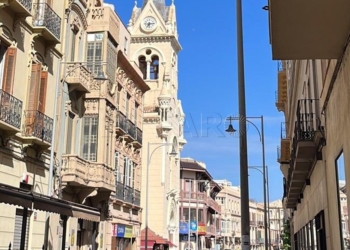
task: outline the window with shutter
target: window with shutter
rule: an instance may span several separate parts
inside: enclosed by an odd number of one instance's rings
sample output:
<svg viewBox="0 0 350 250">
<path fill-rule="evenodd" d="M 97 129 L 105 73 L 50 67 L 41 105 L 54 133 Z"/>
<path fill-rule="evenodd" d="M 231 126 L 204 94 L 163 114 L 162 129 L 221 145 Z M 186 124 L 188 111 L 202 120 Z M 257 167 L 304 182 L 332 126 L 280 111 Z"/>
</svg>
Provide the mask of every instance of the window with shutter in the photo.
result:
<svg viewBox="0 0 350 250">
<path fill-rule="evenodd" d="M 115 152 L 115 170 L 116 180 L 117 182 L 121 182 L 121 176 L 119 162 L 119 152 Z"/>
<path fill-rule="evenodd" d="M 97 161 L 97 156 L 98 136 L 98 116 L 92 116 L 90 117 L 84 117 L 83 128 L 83 136 L 82 155 L 83 159 L 91 161 Z"/>
<path fill-rule="evenodd" d="M 38 110 L 43 113 L 45 113 L 46 95 L 47 88 L 47 84 L 48 72 L 46 71 L 42 71 L 41 74 L 40 80 L 39 95 Z"/>
<path fill-rule="evenodd" d="M 102 69 L 102 62 L 103 42 L 104 37 L 103 33 L 91 33 L 87 35 L 87 66 L 90 72 L 91 72 L 95 75 L 97 75 Z"/>
<path fill-rule="evenodd" d="M 23 214 L 24 209 L 16 209 L 15 224 L 14 237 L 13 242 L 12 249 L 20 249 L 21 235 L 22 230 Z M 25 244 L 25 248 L 22 250 L 28 250 L 28 240 L 29 236 L 30 220 L 31 213 L 32 212 L 28 211 L 26 224 L 27 223 L 26 227 Z"/>
<path fill-rule="evenodd" d="M 7 48 L 4 65 L 3 77 L 2 90 L 10 94 L 12 94 L 13 90 L 14 77 L 15 73 L 15 66 L 16 62 L 17 48 L 15 48 L 9 47 L 11 48 Z"/>
<path fill-rule="evenodd" d="M 32 63 L 31 77 L 30 84 L 28 101 L 27 105 L 27 109 L 31 111 L 33 111 L 37 110 L 38 106 L 38 102 L 39 86 L 40 86 L 39 82 L 41 78 L 41 64 Z"/>
<path fill-rule="evenodd" d="M 67 128 L 66 146 L 66 154 L 68 154 L 72 153 L 71 151 L 72 147 L 72 143 L 73 137 L 72 139 L 73 133 L 73 124 L 74 118 L 75 116 L 70 111 L 68 115 Z"/>
</svg>

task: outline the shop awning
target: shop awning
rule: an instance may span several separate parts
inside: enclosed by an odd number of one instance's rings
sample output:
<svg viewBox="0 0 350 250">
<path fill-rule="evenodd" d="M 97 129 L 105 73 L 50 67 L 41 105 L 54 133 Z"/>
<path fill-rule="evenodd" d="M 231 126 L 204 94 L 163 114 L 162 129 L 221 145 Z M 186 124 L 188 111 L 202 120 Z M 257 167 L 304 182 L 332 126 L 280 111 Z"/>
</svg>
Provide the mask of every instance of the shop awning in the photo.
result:
<svg viewBox="0 0 350 250">
<path fill-rule="evenodd" d="M 72 210 L 72 217 L 75 217 L 80 218 L 86 220 L 98 222 L 100 221 L 100 214 L 99 210 L 81 205 L 76 204 L 71 206 Z"/>
<path fill-rule="evenodd" d="M 148 248 L 147 249 L 152 250 L 153 250 L 153 245 L 154 247 L 155 241 L 153 240 L 148 240 L 147 244 L 148 246 Z M 146 241 L 145 240 L 141 240 L 141 244 L 140 248 L 142 249 L 146 249 L 146 245 Z"/>
<path fill-rule="evenodd" d="M 166 241 L 170 248 L 171 247 L 177 247 L 175 244 L 170 241 Z"/>
<path fill-rule="evenodd" d="M 155 244 L 164 245 L 169 245 L 168 240 L 158 235 L 152 230 L 148 228 L 148 231 L 147 236 L 148 242 L 152 241 L 154 245 Z M 146 228 L 144 228 L 141 232 L 141 245 L 142 247 L 142 242 L 146 242 Z M 150 243 L 146 244 L 149 245 L 149 244 Z M 145 243 L 144 244 L 145 246 Z"/>
<path fill-rule="evenodd" d="M 71 217 L 74 217 L 92 221 L 100 221 L 100 211 L 96 208 L 91 207 L 76 203 L 52 197 L 34 192 L 29 191 L 19 188 L 0 183 L 0 203 L 4 203 L 28 208 L 32 208 L 37 210 L 64 215 Z"/>
<path fill-rule="evenodd" d="M 60 214 L 68 216 L 71 216 L 72 212 L 71 213 L 72 209 L 69 203 L 62 200 L 51 197 L 33 192 L 34 199 L 33 208 L 39 210 Z"/>
<path fill-rule="evenodd" d="M 15 205 L 27 208 L 31 208 L 32 206 L 33 197 L 30 191 L 28 191 L 17 188 L 4 184 L 0 184 L 0 203 L 6 203 L 11 205 Z"/>
</svg>

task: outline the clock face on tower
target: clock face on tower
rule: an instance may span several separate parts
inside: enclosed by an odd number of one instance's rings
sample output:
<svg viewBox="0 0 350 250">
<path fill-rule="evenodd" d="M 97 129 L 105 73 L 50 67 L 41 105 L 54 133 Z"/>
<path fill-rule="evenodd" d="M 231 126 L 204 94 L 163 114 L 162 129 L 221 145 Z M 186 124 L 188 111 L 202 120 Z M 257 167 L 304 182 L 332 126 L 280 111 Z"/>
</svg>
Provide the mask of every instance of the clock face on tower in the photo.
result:
<svg viewBox="0 0 350 250">
<path fill-rule="evenodd" d="M 151 31 L 155 29 L 157 25 L 157 22 L 155 18 L 149 16 L 149 17 L 144 18 L 142 22 L 142 28 L 146 31 Z"/>
</svg>

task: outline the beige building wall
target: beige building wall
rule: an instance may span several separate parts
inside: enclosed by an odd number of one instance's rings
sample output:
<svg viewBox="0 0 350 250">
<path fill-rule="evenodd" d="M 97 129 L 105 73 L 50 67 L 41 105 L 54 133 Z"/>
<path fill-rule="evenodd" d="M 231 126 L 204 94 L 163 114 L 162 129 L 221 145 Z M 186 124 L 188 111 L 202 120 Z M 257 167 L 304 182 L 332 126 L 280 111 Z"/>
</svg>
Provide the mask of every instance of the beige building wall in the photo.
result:
<svg viewBox="0 0 350 250">
<path fill-rule="evenodd" d="M 280 72 L 286 72 L 287 80 L 279 80 L 279 88 L 286 88 L 286 97 L 283 101 L 285 106 L 283 110 L 288 124 L 287 134 L 290 145 L 290 152 L 300 152 L 296 157 L 296 165 L 289 167 L 288 162 L 282 165 L 282 171 L 286 179 L 286 207 L 291 210 L 293 232 L 302 237 L 300 232 L 310 226 L 309 222 L 319 218 L 324 215 L 324 222 L 321 218 L 321 231 L 317 229 L 317 236 L 324 240 L 324 246 L 328 249 L 342 249 L 342 230 L 340 218 L 341 210 L 339 204 L 338 185 L 336 161 L 342 151 L 344 157 L 345 181 L 349 181 L 348 161 L 349 149 L 347 132 L 348 122 L 348 78 L 349 72 L 348 67 L 349 47 L 343 54 L 344 58 L 340 61 L 332 60 L 310 60 L 284 61 Z M 308 102 L 309 108 L 306 112 L 309 116 L 312 112 L 315 118 L 310 118 L 309 127 L 303 127 L 300 131 L 312 131 L 311 138 L 302 138 L 300 143 L 294 139 L 295 145 L 292 138 L 296 138 L 294 131 L 298 108 L 298 100 L 314 99 L 314 103 Z M 301 162 L 303 158 L 302 153 L 309 156 L 309 165 L 303 166 Z M 305 168 L 305 174 L 298 175 L 296 168 Z M 315 151 L 310 155 L 310 149 Z"/>
<path fill-rule="evenodd" d="M 134 7 L 128 27 L 131 34 L 130 57 L 140 68 L 144 78 L 151 90 L 146 93 L 144 97 L 143 140 L 144 146 L 149 144 L 149 150 L 142 150 L 142 190 L 146 190 L 147 178 L 147 160 L 150 159 L 148 170 L 149 205 L 147 213 L 145 209 L 142 217 L 143 221 L 142 227 L 146 226 L 146 219 L 148 215 L 148 227 L 157 234 L 178 245 L 178 232 L 179 209 L 177 201 L 180 191 L 179 151 L 186 142 L 182 136 L 184 114 L 182 110 L 181 103 L 177 98 L 178 85 L 177 76 L 177 56 L 181 48 L 177 39 L 175 5 L 167 6 L 161 0 L 158 9 L 152 1 L 145 1 L 142 8 Z M 144 209 L 146 205 L 146 192 L 141 192 L 141 204 Z M 151 17 L 152 27 L 147 27 L 147 17 Z M 176 157 L 169 155 L 173 148 L 178 155 Z M 163 13 L 163 7 L 168 9 L 167 16 Z"/>
<path fill-rule="evenodd" d="M 41 194 L 47 195 L 49 191 L 48 181 L 49 175 L 50 152 L 52 139 L 55 135 L 52 129 L 54 115 L 55 89 L 57 78 L 57 70 L 61 55 L 61 21 L 64 13 L 63 2 L 50 3 L 51 9 L 47 11 L 49 4 L 36 4 L 31 1 L 3 1 L 0 5 L 0 84 L 1 88 L 0 97 L 0 135 L 1 139 L 0 154 L 0 186 L 6 185 L 18 188 L 23 188 Z M 10 201 L 2 201 L 0 205 L 1 214 L 0 247 L 7 250 L 10 244 L 12 248 L 20 248 L 20 231 L 16 226 L 20 225 L 22 217 L 25 211 L 22 207 L 9 205 Z M 28 237 L 26 244 L 27 249 L 40 249 L 45 243 L 44 237 L 46 216 L 44 211 L 40 211 L 36 209 L 29 209 L 27 233 Z M 47 14 L 51 14 L 52 20 L 47 20 Z M 38 13 L 45 10 L 46 15 L 39 15 Z M 42 21 L 46 22 L 44 27 Z"/>
<path fill-rule="evenodd" d="M 240 230 L 241 230 L 240 207 L 240 188 L 236 186 L 232 186 L 232 182 L 225 180 L 215 180 L 222 188 L 216 199 L 221 207 L 222 214 L 221 217 L 222 221 L 228 221 L 233 222 L 232 226 L 227 227 L 227 230 L 221 232 L 221 236 L 225 237 L 225 243 L 226 239 L 231 237 L 235 244 L 234 245 L 224 244 L 224 249 L 241 249 L 241 235 Z M 256 202 L 252 200 L 250 202 L 250 217 L 251 249 L 265 249 L 265 237 L 264 214 L 264 204 Z M 281 246 L 280 235 L 283 228 L 285 218 L 285 212 L 281 200 L 273 201 L 268 204 L 270 216 L 267 220 L 271 222 L 269 226 L 271 233 L 271 243 L 269 240 L 269 249 L 273 250 Z"/>
</svg>

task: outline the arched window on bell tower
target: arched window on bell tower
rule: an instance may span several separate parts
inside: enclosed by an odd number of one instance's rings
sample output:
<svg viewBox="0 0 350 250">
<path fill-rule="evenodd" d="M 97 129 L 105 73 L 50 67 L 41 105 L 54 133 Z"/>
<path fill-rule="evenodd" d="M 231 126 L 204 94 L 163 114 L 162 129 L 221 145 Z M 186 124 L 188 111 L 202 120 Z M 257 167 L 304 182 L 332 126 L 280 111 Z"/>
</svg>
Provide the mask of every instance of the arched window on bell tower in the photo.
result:
<svg viewBox="0 0 350 250">
<path fill-rule="evenodd" d="M 155 80 L 159 78 L 159 57 L 157 56 L 152 56 L 152 59 L 150 69 L 150 79 Z"/>
<path fill-rule="evenodd" d="M 143 75 L 143 79 L 146 79 L 147 77 L 147 66 L 146 57 L 144 56 L 140 56 L 139 59 L 139 67 Z"/>
</svg>

